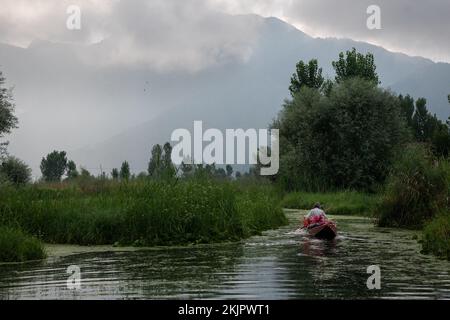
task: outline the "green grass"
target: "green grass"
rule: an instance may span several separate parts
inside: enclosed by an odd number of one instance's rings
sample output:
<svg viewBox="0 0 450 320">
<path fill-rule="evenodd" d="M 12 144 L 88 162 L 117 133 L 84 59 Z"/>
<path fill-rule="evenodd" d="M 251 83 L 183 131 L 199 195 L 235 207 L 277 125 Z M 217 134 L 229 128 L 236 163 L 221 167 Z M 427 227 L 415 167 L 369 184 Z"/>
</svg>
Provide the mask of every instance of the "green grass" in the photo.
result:
<svg viewBox="0 0 450 320">
<path fill-rule="evenodd" d="M 0 226 L 0 262 L 21 262 L 29 260 L 43 259 L 46 255 L 42 243 L 34 237 L 27 235 L 20 230 L 8 227 Z"/>
<path fill-rule="evenodd" d="M 424 254 L 425 253 L 432 253 L 440 257 L 450 260 L 450 214 L 449 213 L 445 214 L 440 214 L 424 226 L 422 244 Z"/>
<path fill-rule="evenodd" d="M 351 191 L 342 191 L 340 192 L 314 193 L 306 192 L 296 192 L 287 194 L 282 201 L 281 205 L 286 208 L 297 209 L 311 209 L 316 202 L 320 202 L 327 214 L 338 215 L 369 215 L 378 201 L 378 196 L 374 195 Z"/>
<path fill-rule="evenodd" d="M 76 184 L 32 185 L 17 189 L 4 187 L 0 192 L 0 225 L 14 226 L 49 243 L 90 245 L 113 244 L 145 246 L 216 242 L 221 241 L 237 240 L 286 223 L 286 219 L 279 205 L 279 199 L 271 186 L 263 185 L 242 187 L 231 182 L 197 181 L 139 181 L 119 183 L 120 182 L 106 181 L 94 181 L 80 185 Z"/>
</svg>

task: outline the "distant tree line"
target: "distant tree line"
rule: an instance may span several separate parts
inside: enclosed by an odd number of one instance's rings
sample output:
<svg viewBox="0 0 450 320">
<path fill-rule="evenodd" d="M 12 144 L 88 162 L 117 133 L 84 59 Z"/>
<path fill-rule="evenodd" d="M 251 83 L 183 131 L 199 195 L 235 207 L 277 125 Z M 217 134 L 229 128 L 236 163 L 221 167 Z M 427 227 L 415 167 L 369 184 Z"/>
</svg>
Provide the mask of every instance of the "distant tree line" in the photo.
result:
<svg viewBox="0 0 450 320">
<path fill-rule="evenodd" d="M 151 151 L 151 156 L 149 160 L 147 172 L 142 172 L 137 175 L 132 174 L 130 166 L 127 161 L 122 162 L 120 168 L 113 168 L 110 174 L 110 179 L 118 181 L 126 181 L 136 179 L 142 179 L 165 180 L 177 178 L 187 179 L 190 178 L 198 178 L 233 179 L 233 169 L 231 165 L 226 165 L 225 168 L 218 167 L 214 164 L 189 164 L 183 163 L 178 167 L 173 164 L 171 158 L 172 147 L 167 141 L 163 146 L 156 144 Z M 67 160 L 66 151 L 54 151 L 42 158 L 40 167 L 42 175 L 42 179 L 47 182 L 73 181 L 78 179 L 95 178 L 89 171 L 82 167 L 79 173 L 75 161 Z M 251 168 L 249 173 L 243 175 L 236 171 L 235 178 L 247 177 L 251 175 L 256 176 L 255 168 Z M 109 177 L 104 171 L 97 178 L 106 179 Z"/>
</svg>

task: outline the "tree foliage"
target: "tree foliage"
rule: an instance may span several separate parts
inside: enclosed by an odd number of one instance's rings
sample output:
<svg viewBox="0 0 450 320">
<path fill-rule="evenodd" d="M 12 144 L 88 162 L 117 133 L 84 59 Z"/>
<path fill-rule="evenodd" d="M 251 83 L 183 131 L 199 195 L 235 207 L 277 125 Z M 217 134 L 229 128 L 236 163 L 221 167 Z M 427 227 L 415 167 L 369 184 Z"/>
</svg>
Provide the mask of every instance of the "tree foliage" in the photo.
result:
<svg viewBox="0 0 450 320">
<path fill-rule="evenodd" d="M 167 141 L 163 146 L 157 144 L 153 147 L 151 153 L 151 157 L 148 166 L 148 171 L 149 177 L 154 178 L 170 178 L 175 177 L 176 171 L 171 159 L 172 147 Z"/>
<path fill-rule="evenodd" d="M 415 142 L 428 144 L 435 155 L 447 157 L 450 153 L 450 129 L 449 124 L 443 122 L 429 112 L 427 106 L 427 102 L 425 98 L 418 98 L 414 105 L 414 99 L 409 96 L 404 97 L 400 95 L 399 98 L 401 110 Z"/>
<path fill-rule="evenodd" d="M 70 160 L 67 164 L 67 179 L 71 180 L 77 178 L 79 175 L 79 173 L 77 169 L 76 165 L 74 161 Z"/>
<path fill-rule="evenodd" d="M 324 79 L 322 75 L 322 68 L 318 68 L 318 62 L 315 58 L 306 63 L 303 61 L 299 61 L 296 66 L 296 73 L 293 74 L 291 78 L 291 84 L 289 87 L 292 96 L 299 92 L 301 88 L 305 86 L 311 88 L 320 89 L 324 83 Z"/>
<path fill-rule="evenodd" d="M 384 180 L 392 155 L 406 137 L 406 131 L 398 105 L 398 99 L 390 92 L 374 86 L 373 82 L 358 78 L 351 78 L 334 85 L 329 96 L 323 95 L 317 90 L 304 87 L 291 101 L 287 101 L 273 127 L 280 129 L 280 170 L 279 179 L 289 189 L 301 188 L 308 189 L 341 188 L 369 189 Z"/>
<path fill-rule="evenodd" d="M 161 145 L 159 144 L 155 144 L 157 145 L 154 145 L 151 152 L 151 156 L 148 167 L 148 172 L 149 176 L 154 177 L 159 177 L 162 166 L 162 155 L 163 151 Z"/>
<path fill-rule="evenodd" d="M 85 168 L 81 167 L 80 172 L 80 177 L 82 177 L 84 179 L 92 178 L 92 176 L 90 172 L 90 171 Z"/>
<path fill-rule="evenodd" d="M 118 180 L 119 178 L 119 170 L 117 168 L 113 168 L 111 172 L 111 176 L 113 180 Z"/>
<path fill-rule="evenodd" d="M 341 52 L 337 61 L 333 61 L 332 65 L 336 73 L 335 81 L 338 83 L 345 80 L 356 77 L 359 77 L 378 85 L 379 81 L 378 75 L 376 71 L 376 67 L 373 54 L 369 53 L 365 55 L 357 52 L 353 47 L 351 51 L 347 51 L 345 55 Z"/>
<path fill-rule="evenodd" d="M 399 100 L 400 110 L 402 115 L 406 121 L 407 125 L 412 128 L 413 124 L 413 117 L 415 109 L 414 100 L 410 95 L 402 96 L 404 95 L 399 95 Z"/>
<path fill-rule="evenodd" d="M 127 181 L 129 180 L 131 175 L 129 163 L 126 161 L 124 161 L 121 166 L 119 174 L 121 180 Z"/>
<path fill-rule="evenodd" d="M 14 115 L 14 104 L 12 98 L 12 90 L 4 87 L 5 79 L 0 70 L 0 139 L 2 139 L 5 134 L 10 134 L 11 130 L 17 127 L 18 119 Z M 8 142 L 0 140 L 0 156 L 6 154 L 6 147 Z"/>
<path fill-rule="evenodd" d="M 21 160 L 12 156 L 10 156 L 0 163 L 0 174 L 7 178 L 8 181 L 16 185 L 26 184 L 26 183 L 30 182 L 31 178 L 31 171 L 30 167 Z"/>
<path fill-rule="evenodd" d="M 40 167 L 44 180 L 50 182 L 60 181 L 65 172 L 67 168 L 67 159 L 65 151 L 54 151 L 50 153 L 45 157 L 41 161 Z"/>
<path fill-rule="evenodd" d="M 315 59 L 306 64 L 302 60 L 297 64 L 296 73 L 292 76 L 290 88 L 292 99 L 286 101 L 281 112 L 271 126 L 280 130 L 280 170 L 275 179 L 288 189 L 305 189 L 316 190 L 345 188 L 370 189 L 384 182 L 394 155 L 399 152 L 406 142 L 418 142 L 430 146 L 435 155 L 447 157 L 450 153 L 450 122 L 445 124 L 427 110 L 426 99 L 420 98 L 416 101 L 409 95 L 396 96 L 391 92 L 378 87 L 379 81 L 373 54 L 362 54 L 353 49 L 339 55 L 338 60 L 331 62 L 336 74 L 334 81 L 328 80 L 324 81 Z"/>
</svg>

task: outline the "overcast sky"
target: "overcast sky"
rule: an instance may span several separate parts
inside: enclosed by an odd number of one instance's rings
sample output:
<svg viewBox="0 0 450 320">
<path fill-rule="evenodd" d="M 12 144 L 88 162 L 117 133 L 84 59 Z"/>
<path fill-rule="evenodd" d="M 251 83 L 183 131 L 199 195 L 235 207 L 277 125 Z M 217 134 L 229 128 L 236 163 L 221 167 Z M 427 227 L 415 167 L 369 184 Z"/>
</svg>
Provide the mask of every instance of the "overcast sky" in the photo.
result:
<svg viewBox="0 0 450 320">
<path fill-rule="evenodd" d="M 91 43 L 110 37 L 114 39 L 109 57 L 102 62 L 118 63 L 123 62 L 145 62 L 162 67 L 178 63 L 194 70 L 215 62 L 217 51 L 224 52 L 222 59 L 233 58 L 245 59 L 250 54 L 249 47 L 257 29 L 257 25 L 241 25 L 233 23 L 220 13 L 245 14 L 251 13 L 277 17 L 316 37 L 352 38 L 383 46 L 387 49 L 425 57 L 438 61 L 450 62 L 450 0 L 444 0 L 270 0 L 97 0 L 1 0 L 0 15 L 0 42 L 26 47 L 34 40 L 39 39 L 60 42 Z M 81 8 L 81 30 L 71 31 L 66 28 L 67 7 L 74 4 Z M 366 26 L 367 6 L 377 4 L 381 10 L 381 30 L 369 30 Z"/>
</svg>

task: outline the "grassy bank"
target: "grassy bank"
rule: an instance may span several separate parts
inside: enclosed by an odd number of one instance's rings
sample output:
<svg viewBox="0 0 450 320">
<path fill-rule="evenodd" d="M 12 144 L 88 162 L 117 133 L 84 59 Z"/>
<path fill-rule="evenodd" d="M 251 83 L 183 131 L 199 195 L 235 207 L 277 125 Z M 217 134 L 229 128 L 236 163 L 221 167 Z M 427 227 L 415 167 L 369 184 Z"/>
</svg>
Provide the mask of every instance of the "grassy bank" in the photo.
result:
<svg viewBox="0 0 450 320">
<path fill-rule="evenodd" d="M 442 258 L 450 259 L 450 214 L 440 214 L 425 226 L 423 233 L 422 245 L 424 253 L 432 253 Z"/>
<path fill-rule="evenodd" d="M 45 252 L 42 243 L 34 237 L 27 235 L 20 230 L 13 228 L 2 226 L 0 226 L 0 262 L 21 262 L 29 260 L 35 260 L 45 258 Z"/>
<path fill-rule="evenodd" d="M 328 214 L 339 215 L 339 214 L 352 215 L 367 215 L 372 211 L 378 200 L 378 196 L 374 195 L 350 191 L 343 191 L 339 192 L 318 193 L 296 192 L 288 194 L 282 199 L 282 206 L 286 208 L 297 209 L 311 209 L 316 202 L 320 202 L 324 209 Z"/>
<path fill-rule="evenodd" d="M 4 188 L 0 192 L 3 200 L 0 204 L 0 225 L 16 227 L 49 243 L 92 245 L 113 244 L 144 246 L 215 242 L 241 239 L 260 232 L 266 229 L 277 227 L 287 222 L 272 187 L 266 185 L 241 187 L 230 182 L 198 181 L 193 180 L 164 182 L 150 181 L 116 182 L 109 180 L 98 180 L 86 184 L 62 185 L 30 185 L 20 189 Z"/>
</svg>

